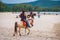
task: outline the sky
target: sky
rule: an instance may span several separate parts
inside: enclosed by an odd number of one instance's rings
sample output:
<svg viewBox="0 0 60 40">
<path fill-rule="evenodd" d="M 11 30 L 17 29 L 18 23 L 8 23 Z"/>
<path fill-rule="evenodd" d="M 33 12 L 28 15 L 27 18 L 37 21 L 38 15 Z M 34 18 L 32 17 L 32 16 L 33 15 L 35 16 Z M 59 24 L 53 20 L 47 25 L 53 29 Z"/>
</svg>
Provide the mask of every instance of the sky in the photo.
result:
<svg viewBox="0 0 60 40">
<path fill-rule="evenodd" d="M 24 3 L 31 2 L 38 1 L 36 0 L 1 0 L 2 2 L 10 4 L 20 3 Z"/>
<path fill-rule="evenodd" d="M 27 3 L 27 2 L 34 2 L 34 1 L 38 1 L 38 0 L 1 0 L 3 3 L 7 3 L 7 4 L 16 4 L 16 3 Z M 49 0 L 49 1 L 60 1 L 60 0 Z M 48 0 L 45 0 L 48 1 Z M 40 0 L 39 0 L 40 1 Z"/>
</svg>

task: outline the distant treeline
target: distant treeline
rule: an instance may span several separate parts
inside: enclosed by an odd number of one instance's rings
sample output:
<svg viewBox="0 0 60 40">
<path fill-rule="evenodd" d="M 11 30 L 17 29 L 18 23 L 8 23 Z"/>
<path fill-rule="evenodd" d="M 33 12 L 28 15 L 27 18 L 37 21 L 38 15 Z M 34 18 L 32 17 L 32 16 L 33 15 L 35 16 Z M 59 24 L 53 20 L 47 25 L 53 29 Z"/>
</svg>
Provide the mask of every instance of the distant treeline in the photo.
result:
<svg viewBox="0 0 60 40">
<path fill-rule="evenodd" d="M 49 11 L 56 12 L 60 12 L 60 6 L 58 6 L 50 8 L 42 8 L 39 6 L 33 6 L 29 4 L 16 4 L 10 7 L 6 4 L 1 2 L 0 3 L 0 12 L 19 12 L 23 9 L 27 12 L 31 10 L 34 11 L 44 11 L 51 12 Z"/>
</svg>

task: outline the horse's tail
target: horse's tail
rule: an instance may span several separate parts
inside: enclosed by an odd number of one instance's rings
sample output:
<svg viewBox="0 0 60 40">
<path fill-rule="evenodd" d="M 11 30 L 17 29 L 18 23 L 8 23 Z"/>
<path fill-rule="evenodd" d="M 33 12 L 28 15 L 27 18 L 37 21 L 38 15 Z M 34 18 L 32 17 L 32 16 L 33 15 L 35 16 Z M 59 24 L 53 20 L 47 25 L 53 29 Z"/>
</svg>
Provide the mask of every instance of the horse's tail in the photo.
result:
<svg viewBox="0 0 60 40">
<path fill-rule="evenodd" d="M 15 26 L 14 31 L 17 32 L 17 22 L 15 22 Z"/>
</svg>

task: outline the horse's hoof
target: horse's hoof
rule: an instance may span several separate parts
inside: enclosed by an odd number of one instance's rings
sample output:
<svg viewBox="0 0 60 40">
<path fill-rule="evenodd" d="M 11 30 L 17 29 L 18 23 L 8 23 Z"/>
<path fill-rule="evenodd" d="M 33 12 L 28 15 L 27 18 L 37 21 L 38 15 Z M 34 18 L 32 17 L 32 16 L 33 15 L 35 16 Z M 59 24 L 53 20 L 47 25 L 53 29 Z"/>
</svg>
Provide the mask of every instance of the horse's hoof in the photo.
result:
<svg viewBox="0 0 60 40">
<path fill-rule="evenodd" d="M 26 34 L 29 35 L 29 33 Z"/>
<path fill-rule="evenodd" d="M 15 36 L 15 34 L 12 35 Z"/>
<path fill-rule="evenodd" d="M 33 27 L 33 24 L 32 25 Z"/>
<path fill-rule="evenodd" d="M 18 35 L 21 36 L 21 34 Z"/>
</svg>

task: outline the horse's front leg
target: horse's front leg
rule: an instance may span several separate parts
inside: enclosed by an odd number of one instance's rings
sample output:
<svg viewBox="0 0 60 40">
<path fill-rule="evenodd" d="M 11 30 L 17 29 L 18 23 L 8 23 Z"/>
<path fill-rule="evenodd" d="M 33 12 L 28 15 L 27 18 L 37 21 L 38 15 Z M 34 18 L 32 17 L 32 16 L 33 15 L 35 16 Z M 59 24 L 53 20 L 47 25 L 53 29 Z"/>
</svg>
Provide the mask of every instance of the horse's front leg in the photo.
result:
<svg viewBox="0 0 60 40">
<path fill-rule="evenodd" d="M 32 19 L 30 23 L 31 25 L 32 27 L 33 25 L 33 21 Z"/>
<path fill-rule="evenodd" d="M 30 29 L 28 28 L 26 28 L 28 31 L 27 35 L 29 35 L 30 31 Z"/>
</svg>

